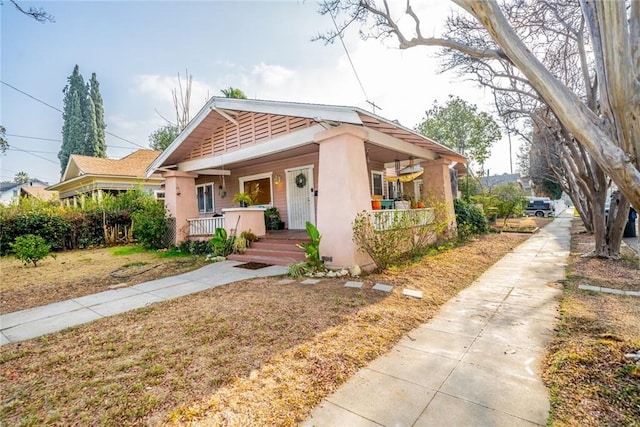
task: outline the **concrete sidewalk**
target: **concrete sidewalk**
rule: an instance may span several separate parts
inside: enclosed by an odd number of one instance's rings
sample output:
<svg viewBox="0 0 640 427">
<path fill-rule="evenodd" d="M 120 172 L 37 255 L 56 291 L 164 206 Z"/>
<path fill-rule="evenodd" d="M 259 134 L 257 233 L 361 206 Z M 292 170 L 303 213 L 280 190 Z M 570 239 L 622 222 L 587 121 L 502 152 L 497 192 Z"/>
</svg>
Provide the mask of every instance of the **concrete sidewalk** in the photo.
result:
<svg viewBox="0 0 640 427">
<path fill-rule="evenodd" d="M 434 319 L 409 333 L 386 355 L 379 358 L 363 369 L 317 407 L 303 426 L 519 426 L 546 425 L 549 408 L 549 395 L 541 380 L 541 362 L 547 342 L 552 338 L 557 318 L 558 298 L 562 292 L 556 281 L 564 278 L 564 270 L 569 252 L 571 214 L 564 213 L 494 265 L 469 287 L 448 302 Z"/>
<path fill-rule="evenodd" d="M 168 300 L 234 282 L 259 277 L 275 276 L 287 273 L 287 267 L 272 266 L 256 270 L 235 268 L 243 262 L 231 261 L 224 261 L 205 266 L 197 270 L 124 288 L 116 289 L 80 297 L 43 306 L 5 314 L 0 316 L 0 345 L 26 340 L 105 317 L 118 314 L 146 306 L 156 302 Z"/>
</svg>

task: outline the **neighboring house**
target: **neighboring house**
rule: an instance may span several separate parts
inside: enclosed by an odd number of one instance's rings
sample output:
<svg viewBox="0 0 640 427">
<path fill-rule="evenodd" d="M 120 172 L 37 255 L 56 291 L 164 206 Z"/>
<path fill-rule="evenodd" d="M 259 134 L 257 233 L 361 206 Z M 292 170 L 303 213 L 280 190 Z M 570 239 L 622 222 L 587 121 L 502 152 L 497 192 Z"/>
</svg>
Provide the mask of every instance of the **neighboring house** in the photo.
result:
<svg viewBox="0 0 640 427">
<path fill-rule="evenodd" d="M 20 195 L 23 188 L 30 187 L 33 189 L 38 188 L 44 188 L 49 184 L 38 179 L 34 179 L 26 183 L 4 182 L 0 183 L 0 203 L 7 205 L 17 201 Z"/>
<path fill-rule="evenodd" d="M 497 186 L 512 183 L 516 184 L 526 192 L 528 187 L 530 191 L 530 184 L 525 185 L 519 174 L 509 174 L 505 173 L 500 175 L 485 176 L 480 178 L 480 182 L 483 189 L 490 190 Z"/>
<path fill-rule="evenodd" d="M 50 191 L 43 187 L 29 185 L 29 186 L 21 186 L 20 193 L 20 197 L 30 197 L 38 199 L 45 201 L 55 201 L 59 200 L 57 191 Z"/>
<path fill-rule="evenodd" d="M 421 167 L 422 185 L 410 184 L 399 191 L 410 191 L 415 199 L 445 201 L 450 227 L 456 227 L 449 167 L 456 162 L 466 163 L 466 158 L 454 151 L 394 122 L 358 108 L 351 107 L 213 97 L 209 100 L 177 138 L 148 168 L 147 176 L 160 172 L 165 179 L 165 207 L 176 220 L 176 243 L 196 234 L 199 223 L 214 220 L 231 232 L 249 229 L 260 236 L 266 234 L 261 209 L 235 207 L 232 198 L 239 191 L 258 191 L 257 204 L 263 207 L 276 207 L 288 230 L 304 230 L 307 221 L 316 225 L 322 235 L 320 251 L 328 268 L 368 264 L 368 257 L 358 252 L 352 239 L 352 224 L 358 212 L 372 210 L 372 199 L 379 198 L 391 202 L 389 176 L 412 165 Z M 210 218 L 222 213 L 224 218 Z"/>
<path fill-rule="evenodd" d="M 71 155 L 67 166 L 60 182 L 46 188 L 50 191 L 57 191 L 61 200 L 71 203 L 76 203 L 78 196 L 100 197 L 104 193 L 116 193 L 140 186 L 145 191 L 152 194 L 162 193 L 162 184 L 164 180 L 159 174 L 153 174 L 147 177 L 144 170 L 161 154 L 157 151 L 140 149 L 120 159 L 109 159 L 78 155 Z"/>
</svg>

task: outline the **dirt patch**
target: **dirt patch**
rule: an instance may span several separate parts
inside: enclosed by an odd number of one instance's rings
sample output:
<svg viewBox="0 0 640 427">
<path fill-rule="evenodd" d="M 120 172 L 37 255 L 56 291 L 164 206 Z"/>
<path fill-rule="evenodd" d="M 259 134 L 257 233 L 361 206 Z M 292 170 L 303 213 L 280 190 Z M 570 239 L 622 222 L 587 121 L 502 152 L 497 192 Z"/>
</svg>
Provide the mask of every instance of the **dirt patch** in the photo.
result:
<svg viewBox="0 0 640 427">
<path fill-rule="evenodd" d="M 206 263 L 203 257 L 195 257 L 163 258 L 161 252 L 145 251 L 123 255 L 114 255 L 114 248 L 101 248 L 86 250 L 57 253 L 56 258 L 48 257 L 41 261 L 37 267 L 23 265 L 19 260 L 8 256 L 0 258 L 0 269 L 2 273 L 2 282 L 0 286 L 0 314 L 8 313 L 107 290 L 113 286 L 123 287 L 192 270 L 201 267 Z"/>
<path fill-rule="evenodd" d="M 345 279 L 323 279 L 317 285 L 303 285 L 298 281 L 285 284 L 274 278 L 240 282 L 108 318 L 25 342 L 1 346 L 1 424 L 51 424 L 122 425 L 196 421 L 204 425 L 294 425 L 305 418 L 316 404 L 368 362 L 387 351 L 407 332 L 434 315 L 438 308 L 526 237 L 521 235 L 490 235 L 464 245 L 429 257 L 417 263 L 395 269 L 383 275 L 363 277 L 363 289 L 344 288 Z M 423 300 L 402 296 L 399 289 L 390 294 L 371 290 L 376 281 L 423 291 Z"/>
<path fill-rule="evenodd" d="M 522 233 L 534 233 L 549 223 L 553 221 L 553 218 L 527 217 L 520 217 L 518 218 L 509 218 L 506 223 L 501 219 L 491 226 L 492 230 L 499 232 Z"/>
<path fill-rule="evenodd" d="M 581 252 L 588 252 L 594 247 L 593 237 L 580 232 L 580 227 L 575 220 L 572 238 L 572 253 L 570 257 L 561 310 L 562 316 L 557 335 L 550 347 L 544 378 L 551 391 L 551 425 L 589 426 L 610 425 L 637 425 L 640 418 L 640 365 L 624 355 L 640 349 L 640 332 L 638 316 L 640 312 L 640 298 L 583 291 L 578 289 L 579 284 L 589 284 L 619 289 L 638 290 L 640 275 L 638 260 L 633 260 L 628 252 L 623 260 L 607 260 L 581 257 Z"/>
</svg>

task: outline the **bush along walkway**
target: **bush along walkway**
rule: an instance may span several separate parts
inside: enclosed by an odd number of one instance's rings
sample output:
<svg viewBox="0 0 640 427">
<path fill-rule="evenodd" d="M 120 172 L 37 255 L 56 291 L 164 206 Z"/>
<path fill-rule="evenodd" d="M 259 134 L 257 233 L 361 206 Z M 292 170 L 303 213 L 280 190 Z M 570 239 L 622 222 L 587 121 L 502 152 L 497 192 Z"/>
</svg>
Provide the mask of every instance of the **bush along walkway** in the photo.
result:
<svg viewBox="0 0 640 427">
<path fill-rule="evenodd" d="M 302 426 L 356 425 L 360 426 L 431 425 L 546 425 L 549 410 L 549 394 L 541 379 L 541 365 L 546 345 L 553 336 L 558 314 L 558 298 L 562 292 L 558 281 L 564 278 L 569 249 L 571 215 L 562 214 L 484 273 L 477 281 L 446 304 L 434 319 L 409 333 L 386 355 L 374 361 L 321 403 Z"/>
</svg>

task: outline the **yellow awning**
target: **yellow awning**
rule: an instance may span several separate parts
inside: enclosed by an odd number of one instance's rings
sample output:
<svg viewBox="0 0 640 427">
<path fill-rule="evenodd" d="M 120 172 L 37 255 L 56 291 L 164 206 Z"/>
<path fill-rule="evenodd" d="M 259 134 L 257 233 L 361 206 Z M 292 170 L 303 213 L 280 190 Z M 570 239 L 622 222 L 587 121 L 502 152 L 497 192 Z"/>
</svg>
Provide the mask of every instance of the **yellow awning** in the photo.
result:
<svg viewBox="0 0 640 427">
<path fill-rule="evenodd" d="M 399 180 L 401 182 L 410 182 L 421 176 L 424 172 L 424 170 L 420 170 L 420 171 L 408 174 L 404 174 L 399 176 L 387 176 L 386 179 L 389 182 L 395 182 Z"/>
</svg>

